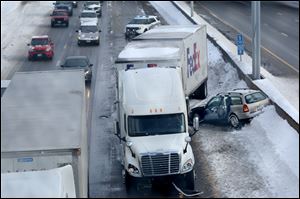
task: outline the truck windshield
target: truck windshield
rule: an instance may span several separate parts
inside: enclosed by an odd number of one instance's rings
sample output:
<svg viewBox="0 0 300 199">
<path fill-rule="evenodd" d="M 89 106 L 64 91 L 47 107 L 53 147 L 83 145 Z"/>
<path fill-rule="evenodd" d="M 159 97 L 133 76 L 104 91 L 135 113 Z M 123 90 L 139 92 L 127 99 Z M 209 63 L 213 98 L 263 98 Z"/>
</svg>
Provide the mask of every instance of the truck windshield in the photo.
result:
<svg viewBox="0 0 300 199">
<path fill-rule="evenodd" d="M 128 116 L 128 128 L 129 136 L 139 136 L 160 135 L 167 134 L 184 133 L 186 129 L 185 128 L 185 120 L 183 112 L 178 114 L 154 115 L 142 116 Z"/>
</svg>

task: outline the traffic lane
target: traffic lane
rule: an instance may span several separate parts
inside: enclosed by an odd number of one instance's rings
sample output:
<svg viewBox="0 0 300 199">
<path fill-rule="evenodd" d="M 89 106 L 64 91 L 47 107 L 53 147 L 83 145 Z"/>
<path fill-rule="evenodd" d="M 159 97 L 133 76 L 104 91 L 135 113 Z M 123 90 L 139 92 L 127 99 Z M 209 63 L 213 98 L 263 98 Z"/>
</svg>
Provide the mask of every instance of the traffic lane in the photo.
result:
<svg viewBox="0 0 300 199">
<path fill-rule="evenodd" d="M 284 60 L 283 63 L 286 62 L 294 68 L 299 72 L 299 57 L 298 59 L 299 46 L 298 42 L 295 42 L 295 38 L 291 37 L 284 32 L 297 32 L 299 27 L 299 23 L 292 24 L 288 23 L 288 29 L 276 29 L 273 27 L 281 27 L 280 24 L 290 20 L 290 18 L 282 14 L 280 18 L 274 17 L 274 12 L 271 7 L 267 4 L 268 5 L 262 6 L 261 19 L 261 31 L 262 45 L 275 57 L 280 60 Z M 221 20 L 231 26 L 239 32 L 245 34 L 250 40 L 251 32 L 251 6 L 234 2 L 225 2 L 227 3 L 219 2 L 199 2 L 203 7 L 211 12 Z M 293 17 L 297 17 L 296 12 Z M 300 39 L 298 35 L 297 40 Z M 274 18 L 276 20 L 270 20 Z"/>
<path fill-rule="evenodd" d="M 114 61 L 127 42 L 124 34 L 125 26 L 134 16 L 144 14 L 144 10 L 140 3 L 135 1 L 123 1 L 121 2 L 104 2 L 102 9 L 103 15 L 101 21 L 102 37 L 103 41 L 100 45 L 100 49 L 98 53 L 99 63 L 96 71 L 96 75 L 94 91 L 92 105 L 92 116 L 91 121 L 90 144 L 89 169 L 89 197 L 116 197 L 165 196 L 170 193 L 163 193 L 155 190 L 149 189 L 138 190 L 134 189 L 129 193 L 126 192 L 122 177 L 121 154 L 121 148 L 119 139 L 114 134 L 113 120 L 116 117 L 115 92 L 116 81 L 115 76 L 115 71 L 113 67 Z"/>
<path fill-rule="evenodd" d="M 67 53 L 70 49 L 75 47 L 74 44 L 76 32 L 75 32 L 78 26 L 80 7 L 73 10 L 73 16 L 69 18 L 69 27 L 59 26 L 55 27 L 51 27 L 51 20 L 50 13 L 45 14 L 44 18 L 45 17 L 49 19 L 46 24 L 41 24 L 38 26 L 39 30 L 36 35 L 48 35 L 54 43 L 54 55 L 52 60 L 43 60 L 27 61 L 27 53 L 21 57 L 24 57 L 24 62 L 21 67 L 19 71 L 30 71 L 53 70 L 61 70 L 61 64 L 65 58 Z M 30 41 L 27 42 L 30 43 Z"/>
</svg>

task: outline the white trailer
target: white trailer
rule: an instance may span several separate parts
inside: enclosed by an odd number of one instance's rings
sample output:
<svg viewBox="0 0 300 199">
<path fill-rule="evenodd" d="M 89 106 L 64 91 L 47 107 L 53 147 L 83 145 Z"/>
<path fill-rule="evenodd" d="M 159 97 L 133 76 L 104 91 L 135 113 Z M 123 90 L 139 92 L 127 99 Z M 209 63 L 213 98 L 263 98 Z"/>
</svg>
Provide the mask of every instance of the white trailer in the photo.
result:
<svg viewBox="0 0 300 199">
<path fill-rule="evenodd" d="M 184 91 L 186 96 L 190 96 L 195 98 L 202 99 L 206 98 L 207 94 L 207 81 L 208 75 L 207 70 L 207 49 L 206 26 L 193 25 L 179 26 L 171 26 L 162 26 L 152 29 L 133 39 L 133 41 L 127 44 L 127 45 L 119 55 L 116 61 L 116 67 L 120 69 L 154 67 L 177 67 L 181 68 L 181 73 Z"/>
<path fill-rule="evenodd" d="M 40 71 L 16 73 L 13 77 L 7 89 L 1 99 L 1 173 L 16 172 L 21 172 L 52 169 L 64 166 L 70 164 L 73 168 L 75 183 L 77 197 L 87 197 L 88 189 L 88 166 L 86 112 L 84 70 L 60 70 L 58 71 Z"/>
<path fill-rule="evenodd" d="M 180 188 L 194 189 L 194 156 L 190 143 L 191 139 L 188 130 L 188 118 L 185 97 L 182 87 L 180 72 L 180 68 L 146 68 L 123 70 L 118 71 L 117 95 L 118 113 L 118 120 L 115 124 L 116 130 L 116 134 L 119 138 L 122 144 L 122 156 L 123 173 L 125 178 L 126 188 L 130 188 L 131 179 L 145 179 L 154 180 L 164 178 L 160 183 L 167 182 L 173 182 L 180 183 Z"/>
<path fill-rule="evenodd" d="M 76 198 L 73 170 L 71 165 L 66 165 L 66 166 L 54 169 L 39 171 L 16 172 L 6 173 L 1 173 L 1 198 L 49 198 Z"/>
</svg>

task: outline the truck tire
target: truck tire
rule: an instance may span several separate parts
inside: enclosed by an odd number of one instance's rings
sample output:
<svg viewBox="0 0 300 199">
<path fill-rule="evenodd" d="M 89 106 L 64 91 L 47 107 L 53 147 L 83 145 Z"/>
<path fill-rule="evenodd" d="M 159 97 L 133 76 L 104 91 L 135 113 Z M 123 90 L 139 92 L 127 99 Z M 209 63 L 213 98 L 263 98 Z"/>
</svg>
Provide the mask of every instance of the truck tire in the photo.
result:
<svg viewBox="0 0 300 199">
<path fill-rule="evenodd" d="M 205 99 L 207 96 L 207 80 L 204 82 L 203 83 L 193 94 L 192 97 L 198 99 Z"/>
<path fill-rule="evenodd" d="M 200 90 L 199 95 L 200 99 L 205 99 L 207 96 L 207 79 L 200 87 L 200 88 L 199 92 Z"/>
<path fill-rule="evenodd" d="M 65 26 L 66 25 L 67 28 L 69 26 L 69 22 L 66 22 Z"/>
<path fill-rule="evenodd" d="M 52 21 L 51 23 L 51 27 L 54 27 L 54 23 Z"/>
<path fill-rule="evenodd" d="M 194 168 L 193 170 L 187 173 L 184 180 L 185 180 L 185 189 L 190 190 L 194 190 L 195 180 L 195 175 Z"/>
<path fill-rule="evenodd" d="M 129 172 L 125 171 L 125 182 L 126 192 L 130 192 L 132 181 L 132 177 L 127 173 Z"/>
</svg>

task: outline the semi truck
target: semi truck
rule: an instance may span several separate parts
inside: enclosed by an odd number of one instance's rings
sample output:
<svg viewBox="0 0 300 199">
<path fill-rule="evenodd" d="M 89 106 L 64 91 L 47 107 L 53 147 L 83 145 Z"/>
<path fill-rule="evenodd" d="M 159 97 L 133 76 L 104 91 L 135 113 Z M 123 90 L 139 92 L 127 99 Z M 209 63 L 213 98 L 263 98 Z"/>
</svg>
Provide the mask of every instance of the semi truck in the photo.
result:
<svg viewBox="0 0 300 199">
<path fill-rule="evenodd" d="M 160 183 L 164 182 L 169 183 L 174 182 L 181 188 L 192 190 L 194 189 L 194 167 L 195 161 L 191 145 L 190 144 L 191 138 L 188 129 L 188 117 L 184 91 L 182 90 L 181 72 L 181 68 L 168 68 L 153 67 L 149 68 L 132 68 L 125 70 L 121 69 L 117 70 L 116 99 L 118 117 L 115 123 L 115 133 L 119 139 L 121 144 L 121 163 L 123 166 L 123 174 L 127 192 L 133 184 L 139 185 L 146 181 L 152 183 L 155 181 Z M 198 130 L 196 118 L 193 126 Z"/>
<path fill-rule="evenodd" d="M 46 170 L 38 171 L 16 172 L 5 173 L 1 173 L 1 198 L 64 198 L 75 198 L 76 196 L 73 171 L 71 164 L 66 166 L 58 168 Z"/>
<path fill-rule="evenodd" d="M 207 95 L 207 81 L 208 77 L 207 68 L 207 50 L 206 27 L 205 25 L 163 25 L 150 30 L 134 38 L 120 53 L 116 61 L 116 67 L 119 69 L 138 68 L 157 67 L 177 67 L 181 69 L 181 76 L 184 92 L 186 96 L 198 99 L 205 99 Z"/>
<path fill-rule="evenodd" d="M 6 90 L 1 99 L 1 174 L 12 172 L 23 172 L 45 170 L 57 168 L 67 165 L 72 166 L 75 183 L 76 197 L 87 197 L 88 189 L 88 157 L 86 115 L 85 88 L 84 70 L 61 70 L 47 71 L 19 72 L 14 75 L 9 86 Z"/>
</svg>

